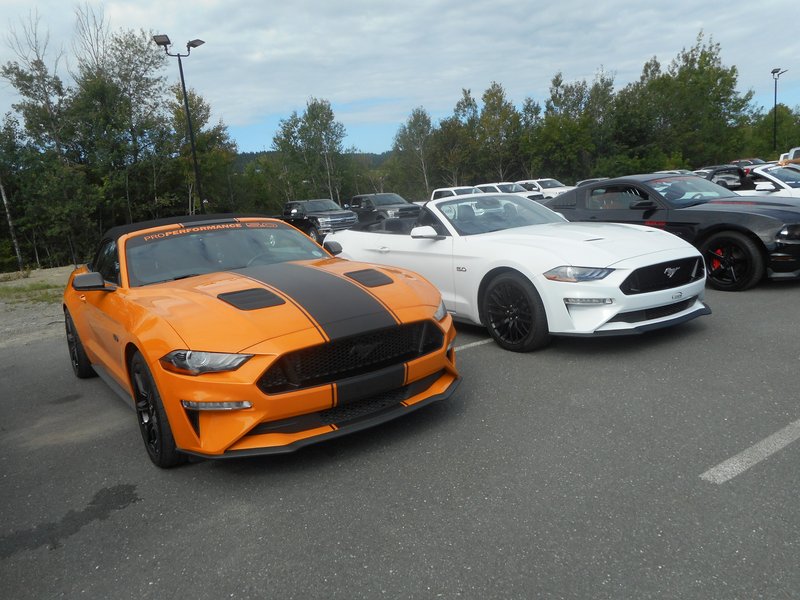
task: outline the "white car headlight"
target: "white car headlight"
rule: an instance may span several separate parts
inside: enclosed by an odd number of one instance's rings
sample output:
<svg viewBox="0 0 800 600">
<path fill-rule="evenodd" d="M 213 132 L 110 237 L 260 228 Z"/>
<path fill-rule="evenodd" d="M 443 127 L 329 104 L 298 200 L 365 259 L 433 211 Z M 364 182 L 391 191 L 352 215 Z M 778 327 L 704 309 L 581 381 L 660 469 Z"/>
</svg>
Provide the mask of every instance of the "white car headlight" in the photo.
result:
<svg viewBox="0 0 800 600">
<path fill-rule="evenodd" d="M 389 218 L 396 218 L 398 215 L 399 211 L 396 209 L 387 209 L 387 214 Z"/>
<path fill-rule="evenodd" d="M 443 300 L 440 300 L 439 305 L 434 314 L 434 320 L 441 321 L 447 315 L 447 311 Z"/>
<path fill-rule="evenodd" d="M 606 268 L 578 267 L 574 266 L 559 266 L 544 273 L 544 277 L 551 281 L 568 282 L 587 282 L 591 281 L 602 280 L 614 271 L 614 269 Z"/>
<path fill-rule="evenodd" d="M 332 218 L 328 217 L 318 217 L 318 223 L 321 225 L 326 225 L 330 224 Z"/>
<path fill-rule="evenodd" d="M 199 352 L 188 350 L 174 350 L 160 359 L 161 365 L 167 370 L 181 374 L 194 376 L 204 373 L 230 371 L 237 369 L 254 355 L 248 354 L 236 354 L 205 352 Z"/>
</svg>

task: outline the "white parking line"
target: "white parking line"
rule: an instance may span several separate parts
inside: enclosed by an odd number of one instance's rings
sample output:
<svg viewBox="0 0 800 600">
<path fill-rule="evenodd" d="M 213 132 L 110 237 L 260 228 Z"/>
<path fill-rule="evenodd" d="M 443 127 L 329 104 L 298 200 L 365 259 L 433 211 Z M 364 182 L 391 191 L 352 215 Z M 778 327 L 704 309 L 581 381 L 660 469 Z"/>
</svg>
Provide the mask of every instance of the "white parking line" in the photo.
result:
<svg viewBox="0 0 800 600">
<path fill-rule="evenodd" d="M 798 420 L 733 457 L 723 462 L 701 474 L 701 478 L 712 483 L 721 484 L 733 478 L 782 449 L 786 446 L 800 438 L 800 420 Z"/>
<path fill-rule="evenodd" d="M 491 337 L 486 339 L 455 347 L 455 351 L 457 352 L 461 350 L 467 349 L 478 346 L 487 344 L 492 342 L 493 340 Z"/>
</svg>

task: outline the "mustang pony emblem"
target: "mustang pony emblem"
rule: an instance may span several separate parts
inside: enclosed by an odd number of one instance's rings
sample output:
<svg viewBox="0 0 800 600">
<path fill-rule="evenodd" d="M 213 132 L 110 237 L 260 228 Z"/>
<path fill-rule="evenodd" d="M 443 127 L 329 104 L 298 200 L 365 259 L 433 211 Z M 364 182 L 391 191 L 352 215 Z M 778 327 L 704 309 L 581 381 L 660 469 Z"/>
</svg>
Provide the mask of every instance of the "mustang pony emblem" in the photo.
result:
<svg viewBox="0 0 800 600">
<path fill-rule="evenodd" d="M 669 278 L 672 278 L 679 269 L 680 271 L 680 267 L 669 267 L 664 270 L 664 274 Z"/>
</svg>

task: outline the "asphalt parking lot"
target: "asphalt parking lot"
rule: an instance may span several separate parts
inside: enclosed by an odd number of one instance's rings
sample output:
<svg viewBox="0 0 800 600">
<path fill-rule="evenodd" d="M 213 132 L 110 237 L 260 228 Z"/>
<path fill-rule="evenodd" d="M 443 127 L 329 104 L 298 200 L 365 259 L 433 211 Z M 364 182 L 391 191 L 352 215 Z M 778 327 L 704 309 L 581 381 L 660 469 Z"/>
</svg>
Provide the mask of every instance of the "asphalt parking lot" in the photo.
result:
<svg viewBox="0 0 800 600">
<path fill-rule="evenodd" d="M 0 577 L 6 598 L 726 598 L 795 598 L 800 588 L 800 474 L 800 432 L 798 314 L 799 284 L 765 283 L 745 293 L 707 292 L 713 314 L 675 328 L 630 338 L 558 339 L 546 350 L 524 355 L 502 351 L 477 328 L 459 327 L 458 364 L 464 379 L 455 397 L 385 425 L 284 456 L 194 463 L 171 471 L 157 470 L 147 459 L 132 412 L 99 380 L 79 381 L 72 376 L 62 332 L 0 350 L 2 422 L 0 426 Z"/>
</svg>

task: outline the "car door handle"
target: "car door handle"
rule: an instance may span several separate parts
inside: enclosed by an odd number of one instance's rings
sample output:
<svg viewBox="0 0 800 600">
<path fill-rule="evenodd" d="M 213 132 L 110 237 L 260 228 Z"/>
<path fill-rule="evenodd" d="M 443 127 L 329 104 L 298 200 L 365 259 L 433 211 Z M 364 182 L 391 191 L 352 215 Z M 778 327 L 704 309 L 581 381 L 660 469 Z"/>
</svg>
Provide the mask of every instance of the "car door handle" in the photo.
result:
<svg viewBox="0 0 800 600">
<path fill-rule="evenodd" d="M 378 249 L 378 251 L 381 253 L 387 253 L 391 250 L 388 247 L 384 246 L 383 246 Z"/>
</svg>

